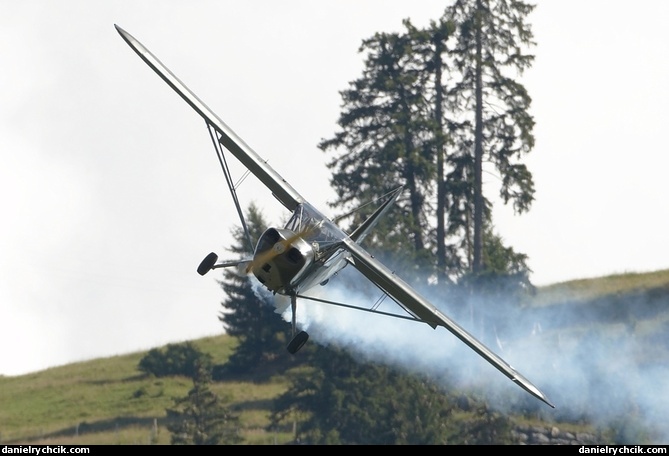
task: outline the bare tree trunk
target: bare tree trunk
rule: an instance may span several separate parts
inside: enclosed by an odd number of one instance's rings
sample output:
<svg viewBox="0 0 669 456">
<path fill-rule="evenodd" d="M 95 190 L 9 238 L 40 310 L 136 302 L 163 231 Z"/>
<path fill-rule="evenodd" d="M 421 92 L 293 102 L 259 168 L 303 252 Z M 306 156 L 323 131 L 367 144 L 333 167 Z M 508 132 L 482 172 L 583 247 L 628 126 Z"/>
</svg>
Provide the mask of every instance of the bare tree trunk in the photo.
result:
<svg viewBox="0 0 669 456">
<path fill-rule="evenodd" d="M 483 152 L 483 111 L 482 88 L 482 46 L 481 23 L 480 15 L 482 12 L 481 0 L 477 0 L 476 27 L 475 33 L 476 49 L 475 75 L 476 79 L 475 86 L 475 135 L 474 160 L 475 158 L 474 171 L 474 246 L 472 270 L 475 274 L 482 270 L 482 249 L 483 215 L 482 170 Z"/>
<path fill-rule="evenodd" d="M 436 94 L 435 101 L 435 115 L 437 126 L 437 139 L 436 143 L 437 163 L 437 229 L 436 233 L 437 237 L 437 277 L 438 283 L 446 283 L 446 258 L 445 235 L 446 231 L 445 226 L 446 222 L 445 217 L 446 189 L 444 171 L 444 141 L 443 112 L 442 59 L 443 42 L 441 34 L 439 32 L 435 37 L 434 63 L 435 73 L 435 90 Z"/>
</svg>

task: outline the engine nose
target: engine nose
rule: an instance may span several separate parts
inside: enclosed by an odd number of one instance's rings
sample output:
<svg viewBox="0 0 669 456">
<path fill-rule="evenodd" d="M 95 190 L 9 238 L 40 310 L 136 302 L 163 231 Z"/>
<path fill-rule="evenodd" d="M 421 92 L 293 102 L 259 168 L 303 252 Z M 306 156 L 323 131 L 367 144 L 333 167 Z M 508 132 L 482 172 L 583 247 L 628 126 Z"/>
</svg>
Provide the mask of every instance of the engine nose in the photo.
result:
<svg viewBox="0 0 669 456">
<path fill-rule="evenodd" d="M 284 241 L 280 241 L 276 243 L 275 243 L 272 249 L 277 255 L 283 254 L 284 253 L 286 249 Z"/>
<path fill-rule="evenodd" d="M 290 230 L 270 228 L 259 239 L 254 255 L 252 270 L 257 279 L 271 291 L 281 293 L 291 289 L 308 264 L 313 252 L 307 242 Z"/>
</svg>

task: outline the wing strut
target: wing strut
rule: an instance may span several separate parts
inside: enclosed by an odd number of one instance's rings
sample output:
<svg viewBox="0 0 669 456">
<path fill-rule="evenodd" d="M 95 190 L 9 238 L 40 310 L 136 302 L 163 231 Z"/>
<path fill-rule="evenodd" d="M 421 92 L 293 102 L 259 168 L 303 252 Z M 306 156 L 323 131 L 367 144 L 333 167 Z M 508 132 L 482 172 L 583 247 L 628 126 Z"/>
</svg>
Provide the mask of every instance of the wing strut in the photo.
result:
<svg viewBox="0 0 669 456">
<path fill-rule="evenodd" d="M 124 40 L 150 68 L 154 71 L 189 105 L 219 134 L 219 142 L 224 147 L 260 180 L 285 207 L 292 212 L 301 203 L 306 200 L 291 186 L 252 149 L 240 138 L 215 114 L 145 47 L 138 41 L 115 23 L 115 28 Z"/>
<path fill-rule="evenodd" d="M 220 138 L 219 134 L 213 126 L 208 122 L 206 122 L 208 130 L 218 158 L 221 167 L 223 172 L 231 194 L 247 240 L 249 248 L 249 252 L 252 254 L 254 250 L 254 246 L 253 241 L 240 205 L 235 186 L 232 180 L 232 177 L 220 142 Z"/>
</svg>

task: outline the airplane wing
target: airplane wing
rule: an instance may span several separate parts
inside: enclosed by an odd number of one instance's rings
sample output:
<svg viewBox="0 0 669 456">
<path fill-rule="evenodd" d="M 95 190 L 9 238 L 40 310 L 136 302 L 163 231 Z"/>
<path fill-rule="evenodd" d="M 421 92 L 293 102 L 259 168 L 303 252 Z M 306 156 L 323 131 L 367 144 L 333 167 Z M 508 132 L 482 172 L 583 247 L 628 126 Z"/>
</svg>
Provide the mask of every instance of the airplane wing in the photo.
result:
<svg viewBox="0 0 669 456">
<path fill-rule="evenodd" d="M 345 239 L 343 246 L 351 255 L 349 262 L 366 277 L 393 299 L 410 314 L 434 328 L 440 325 L 444 327 L 523 389 L 552 407 L 555 407 L 542 392 L 527 379 L 468 332 L 440 311 L 405 282 L 360 246 L 350 239 Z"/>
<path fill-rule="evenodd" d="M 342 245 L 350 254 L 349 262 L 413 316 L 433 327 L 443 326 L 522 388 L 549 405 L 554 407 L 542 392 L 503 360 L 466 331 L 445 315 L 355 242 L 362 240 L 379 215 L 387 210 L 389 203 L 385 203 L 370 221 L 366 222 L 352 234 L 353 238 L 345 238 Z M 227 149 L 262 182 L 287 209 L 294 211 L 298 205 L 307 201 L 240 138 L 144 46 L 116 24 L 116 30 L 131 48 L 174 90 L 218 133 L 220 143 Z M 397 197 L 397 191 L 391 200 Z"/>
<path fill-rule="evenodd" d="M 117 25 L 115 25 L 116 30 L 126 42 L 139 56 L 150 67 L 198 113 L 212 127 L 220 134 L 219 142 L 227 149 L 261 181 L 288 210 L 293 211 L 299 203 L 304 202 L 304 198 L 273 169 L 250 147 L 240 138 L 187 87 L 145 47 L 131 35 Z"/>
</svg>

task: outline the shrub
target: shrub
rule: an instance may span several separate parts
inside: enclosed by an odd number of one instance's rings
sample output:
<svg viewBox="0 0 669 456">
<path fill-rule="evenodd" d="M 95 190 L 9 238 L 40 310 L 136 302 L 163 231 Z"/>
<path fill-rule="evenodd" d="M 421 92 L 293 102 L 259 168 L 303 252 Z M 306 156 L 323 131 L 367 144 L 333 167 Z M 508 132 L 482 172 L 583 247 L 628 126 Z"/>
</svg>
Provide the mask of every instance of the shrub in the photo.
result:
<svg viewBox="0 0 669 456">
<path fill-rule="evenodd" d="M 197 375 L 198 369 L 202 368 L 208 371 L 212 370 L 212 360 L 211 355 L 202 352 L 190 342 L 176 344 L 168 344 L 163 350 L 156 348 L 150 350 L 139 362 L 138 369 L 142 372 L 160 377 L 180 375 L 193 378 Z"/>
</svg>

